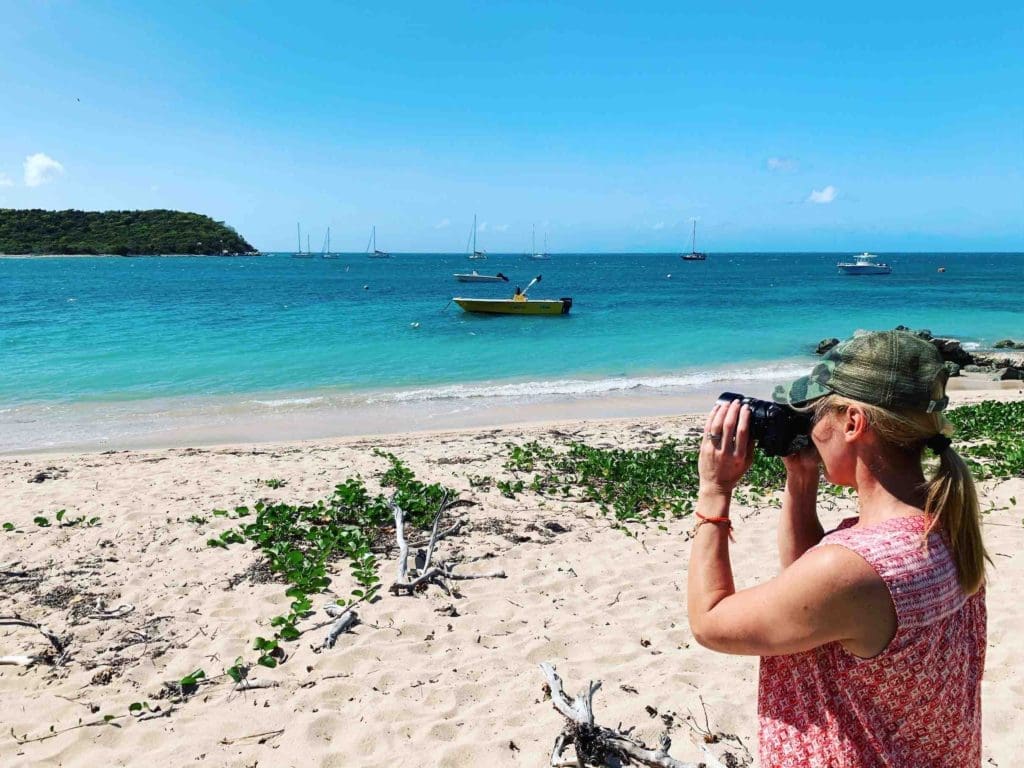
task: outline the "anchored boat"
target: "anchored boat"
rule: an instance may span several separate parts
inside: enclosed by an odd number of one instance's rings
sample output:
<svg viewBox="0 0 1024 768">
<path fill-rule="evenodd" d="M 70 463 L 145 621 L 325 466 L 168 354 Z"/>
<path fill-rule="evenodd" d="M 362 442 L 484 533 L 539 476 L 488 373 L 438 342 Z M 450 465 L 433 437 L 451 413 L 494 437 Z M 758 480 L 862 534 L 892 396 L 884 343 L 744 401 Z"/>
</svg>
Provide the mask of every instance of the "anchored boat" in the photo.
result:
<svg viewBox="0 0 1024 768">
<path fill-rule="evenodd" d="M 487 283 L 504 282 L 508 282 L 508 278 L 499 272 L 495 275 L 479 275 L 475 269 L 473 272 L 468 274 L 464 273 L 455 273 L 454 277 L 460 282 Z"/>
<path fill-rule="evenodd" d="M 691 247 L 691 253 L 681 255 L 681 259 L 685 261 L 705 261 L 707 258 L 707 253 L 696 251 L 695 244 L 695 235 L 696 221 L 694 220 L 693 225 Z"/>
<path fill-rule="evenodd" d="M 465 312 L 508 315 L 564 315 L 569 313 L 573 302 L 572 298 L 566 297 L 554 300 L 477 299 L 463 298 L 457 297 L 453 299 Z"/>
<path fill-rule="evenodd" d="M 487 260 L 486 252 L 478 250 L 476 241 L 477 227 L 477 217 L 474 213 L 473 227 L 471 235 L 472 243 L 472 247 L 468 254 L 468 259 L 473 260 Z"/>
<path fill-rule="evenodd" d="M 371 239 L 367 246 L 366 253 L 369 258 L 391 258 L 391 254 L 377 249 L 376 244 L 376 230 L 375 225 L 372 228 Z"/>
<path fill-rule="evenodd" d="M 548 316 L 569 314 L 573 301 L 571 297 L 535 300 L 527 298 L 527 293 L 531 287 L 542 280 L 540 274 L 530 282 L 525 290 L 520 291 L 517 286 L 515 293 L 511 299 L 479 299 L 455 297 L 453 301 L 459 305 L 466 312 L 487 314 Z"/>
<path fill-rule="evenodd" d="M 886 263 L 876 262 L 877 256 L 866 252 L 854 257 L 853 262 L 840 262 L 836 264 L 840 274 L 859 275 L 886 275 L 891 274 L 892 270 L 891 266 Z"/>
</svg>

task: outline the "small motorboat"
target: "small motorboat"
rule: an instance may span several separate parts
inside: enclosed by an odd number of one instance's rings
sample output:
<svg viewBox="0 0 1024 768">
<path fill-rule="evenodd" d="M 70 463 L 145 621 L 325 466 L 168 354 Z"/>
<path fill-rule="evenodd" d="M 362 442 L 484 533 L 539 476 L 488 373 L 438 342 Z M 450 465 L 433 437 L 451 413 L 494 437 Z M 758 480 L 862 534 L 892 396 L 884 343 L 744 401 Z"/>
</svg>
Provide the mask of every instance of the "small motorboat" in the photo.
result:
<svg viewBox="0 0 1024 768">
<path fill-rule="evenodd" d="M 536 300 L 527 298 L 527 293 L 532 286 L 542 279 L 539 275 L 530 282 L 525 290 L 521 290 L 517 287 L 514 296 L 509 299 L 477 299 L 456 297 L 452 300 L 466 312 L 486 314 L 547 316 L 566 315 L 570 312 L 573 302 L 572 298 L 546 299 Z"/>
<path fill-rule="evenodd" d="M 878 256 L 865 252 L 856 256 L 852 262 L 840 262 L 836 264 L 840 274 L 857 275 L 886 275 L 891 274 L 892 270 L 891 266 L 886 263 L 876 261 Z"/>
<path fill-rule="evenodd" d="M 479 283 L 493 283 L 508 282 L 508 278 L 499 272 L 495 275 L 481 275 L 475 269 L 470 273 L 455 273 L 454 276 L 458 282 Z"/>
<path fill-rule="evenodd" d="M 459 305 L 465 312 L 475 313 L 509 315 L 563 315 L 568 314 L 572 306 L 573 300 L 569 297 L 549 300 L 545 299 L 541 300 L 528 299 L 524 300 L 508 299 L 474 299 L 457 297 L 452 300 Z"/>
</svg>

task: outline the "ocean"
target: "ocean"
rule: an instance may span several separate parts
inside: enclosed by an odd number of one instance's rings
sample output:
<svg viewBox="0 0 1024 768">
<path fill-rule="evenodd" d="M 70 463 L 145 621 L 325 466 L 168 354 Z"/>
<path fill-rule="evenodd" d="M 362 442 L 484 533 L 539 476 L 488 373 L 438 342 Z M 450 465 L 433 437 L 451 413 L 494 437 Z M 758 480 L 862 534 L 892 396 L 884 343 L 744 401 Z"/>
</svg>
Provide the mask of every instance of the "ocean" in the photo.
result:
<svg viewBox="0 0 1024 768">
<path fill-rule="evenodd" d="M 254 413 L 374 407 L 412 414 L 416 409 L 484 409 L 624 393 L 670 393 L 712 387 L 716 381 L 750 381 L 752 392 L 807 368 L 818 339 L 904 324 L 985 348 L 1005 336 L 1024 340 L 1024 253 L 882 254 L 895 271 L 889 276 L 839 276 L 834 263 L 850 254 L 711 254 L 706 262 L 683 263 L 676 254 L 556 254 L 546 263 L 515 255 L 490 255 L 487 261 L 468 261 L 464 254 L 396 254 L 390 259 L 369 259 L 361 254 L 332 259 L 294 259 L 283 253 L 250 258 L 170 257 L 0 258 L 0 451 L 127 443 L 177 424 L 241 422 Z M 468 316 L 449 300 L 454 296 L 506 297 L 539 273 L 543 280 L 530 291 L 531 298 L 573 297 L 572 313 L 561 318 Z M 457 284 L 452 273 L 505 273 L 510 284 Z"/>
</svg>

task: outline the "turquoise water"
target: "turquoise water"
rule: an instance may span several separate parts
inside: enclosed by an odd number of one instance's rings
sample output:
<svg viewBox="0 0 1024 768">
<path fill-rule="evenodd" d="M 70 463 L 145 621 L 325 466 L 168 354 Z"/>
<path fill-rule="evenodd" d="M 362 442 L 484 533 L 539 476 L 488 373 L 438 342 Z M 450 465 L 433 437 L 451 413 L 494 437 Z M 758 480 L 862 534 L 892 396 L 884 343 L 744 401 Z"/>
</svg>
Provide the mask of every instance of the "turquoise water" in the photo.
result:
<svg viewBox="0 0 1024 768">
<path fill-rule="evenodd" d="M 840 276 L 834 266 L 841 254 L 712 254 L 705 263 L 683 263 L 676 254 L 560 255 L 539 263 L 518 255 L 492 256 L 485 262 L 470 262 L 462 255 L 397 255 L 391 260 L 370 260 L 361 255 L 332 260 L 296 260 L 285 254 L 245 259 L 184 257 L 0 259 L 0 452 L 58 448 L 117 447 L 285 439 L 572 417 L 566 414 L 632 415 L 657 400 L 651 412 L 675 412 L 688 397 L 700 408 L 715 388 L 726 384 L 757 395 L 807 369 L 819 338 L 906 324 L 984 347 L 1003 337 L 1024 338 L 1024 254 L 887 255 L 895 274 L 869 277 Z M 529 293 L 535 298 L 571 296 L 575 302 L 570 316 L 543 318 L 471 316 L 448 302 L 453 295 L 505 297 L 540 271 L 544 280 Z M 475 268 L 512 277 L 511 285 L 458 284 L 452 274 Z"/>
<path fill-rule="evenodd" d="M 468 262 L 463 255 L 416 254 L 375 261 L 358 255 L 334 260 L 296 260 L 282 254 L 246 259 L 176 257 L 0 259 L 0 409 L 30 404 L 136 400 L 188 396 L 291 393 L 310 391 L 422 390 L 471 382 L 527 381 L 540 392 L 547 382 L 574 380 L 580 388 L 602 388 L 595 382 L 680 376 L 736 366 L 754 366 L 804 355 L 818 338 L 902 323 L 984 345 L 1006 336 L 1024 338 L 1024 315 L 1020 308 L 1024 282 L 1024 256 L 1017 254 L 889 255 L 895 274 L 871 277 L 840 276 L 833 267 L 840 254 L 714 254 L 704 263 L 682 263 L 676 255 L 557 255 L 548 262 L 532 262 L 521 256 L 492 256 L 487 262 Z M 574 308 L 567 318 L 471 317 L 447 302 L 453 295 L 498 296 L 511 294 L 510 285 L 457 284 L 451 274 L 475 267 L 484 272 L 502 271 L 522 286 L 539 271 L 544 280 L 529 292 L 535 298 L 573 296 Z"/>
</svg>

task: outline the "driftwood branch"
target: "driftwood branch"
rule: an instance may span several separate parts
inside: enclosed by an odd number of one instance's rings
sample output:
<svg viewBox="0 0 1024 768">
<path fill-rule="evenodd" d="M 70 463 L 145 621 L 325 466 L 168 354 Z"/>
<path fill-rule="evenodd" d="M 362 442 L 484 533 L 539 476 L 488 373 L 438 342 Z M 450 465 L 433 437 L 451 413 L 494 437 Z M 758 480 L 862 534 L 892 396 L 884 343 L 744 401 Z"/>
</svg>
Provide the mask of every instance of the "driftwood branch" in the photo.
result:
<svg viewBox="0 0 1024 768">
<path fill-rule="evenodd" d="M 255 679 L 243 678 L 233 686 L 233 691 L 238 692 L 257 689 L 264 689 L 276 687 L 280 684 L 275 681 L 260 679 Z"/>
<path fill-rule="evenodd" d="M 336 619 L 330 628 L 322 644 L 321 648 L 333 648 L 339 636 L 345 632 L 351 627 L 358 622 L 358 616 L 356 612 L 349 607 L 336 612 L 326 609 L 329 615 L 336 616 Z"/>
<path fill-rule="evenodd" d="M 566 726 L 556 739 L 549 763 L 554 767 L 575 767 L 637 764 L 659 768 L 721 768 L 746 766 L 751 764 L 728 753 L 723 762 L 709 750 L 706 744 L 697 744 L 706 756 L 701 763 L 685 763 L 670 756 L 671 740 L 667 732 L 662 734 L 657 748 L 653 749 L 624 732 L 597 725 L 594 720 L 593 696 L 601 687 L 600 681 L 590 681 L 586 692 L 572 698 L 565 692 L 562 682 L 555 669 L 549 662 L 539 664 L 546 679 L 553 706 L 566 720 Z M 571 744 L 575 748 L 575 758 L 563 757 L 564 750 Z"/>
<path fill-rule="evenodd" d="M 0 656 L 0 666 L 30 666 L 36 661 L 36 657 L 20 655 L 12 655 L 10 656 Z"/>
<path fill-rule="evenodd" d="M 58 666 L 64 663 L 67 658 L 68 652 L 66 643 L 57 635 L 42 625 L 38 623 L 27 620 L 17 615 L 10 616 L 0 616 L 0 626 L 21 626 L 34 629 L 41 633 L 50 643 L 53 647 L 56 653 L 54 664 Z"/>
<path fill-rule="evenodd" d="M 446 493 L 433 520 L 430 537 L 426 542 L 427 549 L 420 564 L 418 555 L 416 565 L 410 569 L 409 558 L 411 548 L 406 539 L 404 529 L 404 512 L 392 496 L 389 503 L 394 515 L 396 541 L 399 549 L 396 578 L 389 590 L 396 595 L 403 593 L 413 594 L 422 587 L 435 584 L 447 593 L 452 594 L 447 581 L 489 578 L 505 578 L 505 572 L 499 571 L 483 574 L 462 574 L 454 572 L 458 566 L 487 557 L 475 558 L 469 561 L 439 561 L 434 564 L 434 555 L 437 542 L 446 534 L 456 532 L 460 526 L 461 520 L 445 531 L 439 531 L 440 520 L 444 512 L 449 506 Z"/>
</svg>

